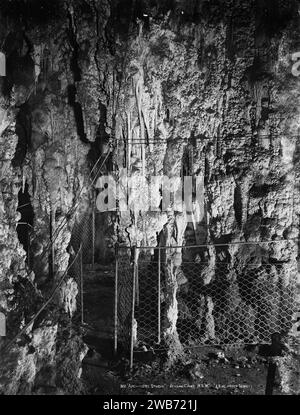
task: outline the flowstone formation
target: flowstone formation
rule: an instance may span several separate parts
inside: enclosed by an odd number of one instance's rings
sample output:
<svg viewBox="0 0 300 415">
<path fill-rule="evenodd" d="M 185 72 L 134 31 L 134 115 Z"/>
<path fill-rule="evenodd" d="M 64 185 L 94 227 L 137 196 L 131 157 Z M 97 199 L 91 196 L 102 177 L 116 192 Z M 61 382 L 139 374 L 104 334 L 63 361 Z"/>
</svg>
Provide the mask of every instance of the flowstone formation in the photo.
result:
<svg viewBox="0 0 300 415">
<path fill-rule="evenodd" d="M 117 178 L 125 174 L 133 178 L 166 175 L 170 177 L 197 176 L 201 183 L 201 208 L 177 212 L 172 209 L 161 211 L 161 193 L 156 191 L 155 211 L 143 211 L 149 188 L 138 186 L 131 191 L 130 210 L 96 214 L 96 253 L 98 261 L 109 261 L 113 256 L 113 245 L 117 241 L 128 246 L 168 246 L 225 244 L 219 249 L 207 246 L 194 250 L 170 249 L 164 259 L 165 275 L 163 338 L 173 358 L 182 353 L 178 324 L 184 313 L 189 314 L 189 298 L 193 298 L 188 276 L 181 267 L 182 260 L 194 261 L 198 258 L 210 264 L 202 270 L 203 285 L 212 284 L 219 263 L 229 278 L 251 263 L 281 266 L 283 280 L 297 274 L 299 225 L 298 149 L 299 123 L 299 78 L 293 75 L 291 54 L 299 50 L 300 20 L 297 1 L 206 1 L 142 1 L 58 0 L 52 1 L 1 1 L 0 44 L 7 60 L 6 77 L 1 77 L 0 112 L 0 232 L 1 236 L 0 283 L 0 310 L 7 318 L 7 336 L 10 340 L 32 319 L 70 263 L 70 243 L 75 224 L 80 224 L 90 209 L 95 195 L 90 185 L 92 167 L 99 157 L 109 154 L 100 172 Z M 9 350 L 1 354 L 0 389 L 1 393 L 72 393 L 80 388 L 78 376 L 85 349 L 72 323 L 76 310 L 78 288 L 72 276 L 68 276 L 60 287 L 50 312 L 43 314 Z M 298 332 L 296 328 L 285 337 L 289 352 L 279 363 L 285 393 L 299 393 L 299 355 Z M 27 194 L 33 217 L 27 256 L 18 238 L 16 227 L 23 211 L 17 207 L 20 194 Z M 213 301 L 204 302 L 200 297 L 200 313 L 206 321 L 213 318 Z M 247 249 L 238 242 L 271 242 Z M 235 300 L 242 313 L 245 308 L 242 297 L 237 291 Z M 150 248 L 144 255 L 151 262 L 153 252 Z M 215 334 L 206 330 L 205 337 L 210 338 Z M 260 277 L 263 282 L 269 277 L 262 272 Z M 0 345 L 7 343 L 2 337 Z"/>
</svg>

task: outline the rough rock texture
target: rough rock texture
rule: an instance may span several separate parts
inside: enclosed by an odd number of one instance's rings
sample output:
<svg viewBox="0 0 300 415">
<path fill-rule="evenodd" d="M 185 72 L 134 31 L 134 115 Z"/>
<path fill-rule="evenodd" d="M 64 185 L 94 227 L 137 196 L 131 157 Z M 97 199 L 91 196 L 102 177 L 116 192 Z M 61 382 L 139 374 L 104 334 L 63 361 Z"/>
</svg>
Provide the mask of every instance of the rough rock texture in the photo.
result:
<svg viewBox="0 0 300 415">
<path fill-rule="evenodd" d="M 119 34 L 120 41 L 124 43 L 123 60 L 126 72 L 120 74 L 122 86 L 116 117 L 116 136 L 119 140 L 115 158 L 116 175 L 125 168 L 130 176 L 166 174 L 172 176 L 196 174 L 204 179 L 204 212 L 188 221 L 185 212 L 142 212 L 148 189 L 140 185 L 133 191 L 131 212 L 121 212 L 116 223 L 117 232 L 123 241 L 133 245 L 156 246 L 159 234 L 162 245 L 228 243 L 250 241 L 284 241 L 248 247 L 228 245 L 217 250 L 204 248 L 199 250 L 200 257 L 210 259 L 210 266 L 216 270 L 217 262 L 230 262 L 224 271 L 228 276 L 241 265 L 251 262 L 276 264 L 283 267 L 285 278 L 297 278 L 298 242 L 299 230 L 298 147 L 298 79 L 292 75 L 291 53 L 296 51 L 299 16 L 296 2 L 244 2 L 194 2 L 195 7 L 187 7 L 184 2 L 176 2 L 175 10 L 168 14 L 160 14 L 157 9 L 144 6 L 148 17 L 141 14 L 137 24 L 129 26 L 130 34 L 126 40 Z M 166 267 L 165 318 L 164 331 L 165 341 L 172 334 L 173 340 L 177 340 L 176 323 L 178 316 L 178 285 L 171 268 L 175 265 L 180 266 L 180 252 L 174 250 L 166 260 L 174 265 Z M 213 302 L 207 299 L 205 320 L 212 319 Z M 237 302 L 242 313 L 246 306 L 237 290 Z M 207 268 L 202 274 L 207 285 L 212 281 L 208 277 L 210 272 Z M 195 259 L 195 250 L 184 254 L 190 259 Z M 208 338 L 214 337 L 214 332 L 208 333 Z M 297 358 L 293 366 L 300 367 Z M 267 281 L 268 276 L 261 275 Z"/>
<path fill-rule="evenodd" d="M 7 76 L 1 79 L 1 226 L 1 311 L 7 315 L 7 332 L 9 340 L 28 323 L 44 302 L 55 283 L 66 270 L 69 262 L 68 248 L 74 222 L 81 214 L 81 207 L 74 209 L 86 195 L 84 183 L 88 180 L 87 155 L 90 148 L 78 135 L 76 115 L 72 102 L 76 78 L 72 64 L 74 57 L 73 30 L 62 2 L 55 2 L 58 9 L 44 2 L 24 2 L 24 8 L 16 2 L 14 6 L 5 1 L 2 7 L 1 40 L 7 59 Z M 53 391 L 61 369 L 57 362 L 65 351 L 58 351 L 66 341 L 58 336 L 59 316 L 55 315 L 40 318 L 29 331 L 24 346 L 14 346 L 9 356 L 2 356 L 9 364 L 0 367 L 5 370 L 1 380 L 1 389 L 7 393 L 30 393 L 48 381 L 49 369 Z M 18 240 L 16 226 L 22 215 L 17 210 L 19 193 L 25 194 L 25 189 L 28 194 L 34 217 L 29 246 L 30 258 L 25 262 L 26 254 Z M 76 298 L 78 291 L 75 281 L 70 278 L 62 284 L 56 297 L 59 307 L 72 316 L 76 310 Z M 70 349 L 69 363 L 75 367 L 71 371 L 78 383 L 77 373 L 73 371 L 80 363 L 78 352 L 81 340 L 73 329 L 66 342 Z M 50 242 L 55 239 L 53 250 L 49 250 Z M 59 11 L 65 14 L 63 20 L 55 18 L 61 17 Z M 65 371 L 68 367 L 68 361 L 64 361 Z M 25 215 L 23 221 L 29 220 Z M 69 387 L 65 392 L 71 392 Z"/>
<path fill-rule="evenodd" d="M 176 2 L 175 11 L 161 15 L 157 9 L 144 6 L 148 18 L 141 13 L 136 24 L 129 25 L 129 38 L 119 32 L 119 39 L 124 45 L 122 58 L 125 72 L 119 64 L 121 90 L 115 128 L 118 147 L 114 154 L 116 176 L 126 169 L 128 175 L 137 177 L 166 174 L 172 176 L 196 174 L 204 179 L 204 212 L 188 221 L 185 212 L 143 212 L 148 188 L 140 185 L 133 189 L 131 211 L 119 213 L 115 231 L 123 241 L 132 245 L 156 246 L 159 234 L 161 244 L 168 245 L 226 243 L 253 241 L 284 241 L 252 246 L 228 245 L 217 250 L 204 248 L 199 250 L 202 258 L 210 258 L 210 267 L 219 262 L 230 262 L 224 272 L 229 276 L 236 268 L 252 262 L 282 265 L 284 280 L 297 277 L 298 242 L 299 230 L 298 147 L 298 79 L 292 75 L 291 53 L 296 51 L 299 16 L 296 2 L 242 2 L 194 2 L 195 8 L 186 6 L 185 2 Z M 180 266 L 180 252 L 174 250 L 167 259 L 166 276 L 164 337 L 168 342 L 171 333 L 173 340 L 178 341 L 176 326 L 178 315 L 178 286 L 172 267 Z M 204 319 L 212 320 L 213 302 L 208 297 Z M 242 315 L 246 305 L 236 290 L 236 300 Z M 203 272 L 203 277 L 209 285 L 209 268 Z M 195 259 L 195 250 L 184 254 L 189 258 Z M 296 369 L 300 362 L 295 359 L 293 363 Z M 108 114 L 113 113 L 113 108 L 108 107 Z M 214 337 L 214 332 L 208 333 L 208 338 Z M 266 282 L 269 276 L 261 275 Z M 158 196 L 157 209 L 161 202 Z"/>
<path fill-rule="evenodd" d="M 143 212 L 148 190 L 141 183 L 133 190 L 130 211 L 97 214 L 97 237 L 98 259 L 111 259 L 115 240 L 128 245 L 184 245 L 270 240 L 274 243 L 246 248 L 240 245 L 227 245 L 219 250 L 207 247 L 196 251 L 170 249 L 165 259 L 166 280 L 163 333 L 164 339 L 174 350 L 180 351 L 181 346 L 177 331 L 177 323 L 183 304 L 178 276 L 184 274 L 181 268 L 182 259 L 194 260 L 197 254 L 211 263 L 203 272 L 204 285 L 210 284 L 217 262 L 227 262 L 227 275 L 252 261 L 282 265 L 284 278 L 297 273 L 299 232 L 299 167 L 297 140 L 299 133 L 299 78 L 292 75 L 291 53 L 298 51 L 299 17 L 297 1 L 217 1 L 83 1 L 27 2 L 14 9 L 7 0 L 1 7 L 1 44 L 7 56 L 7 77 L 1 78 L 0 117 L 1 188 L 0 197 L 1 266 L 0 271 L 0 310 L 7 315 L 9 336 L 17 332 L 37 308 L 40 293 L 45 294 L 68 266 L 69 256 L 68 248 L 74 223 L 81 220 L 90 207 L 87 189 L 90 166 L 113 145 L 113 152 L 102 169 L 117 177 L 125 173 L 132 177 L 196 175 L 202 180 L 203 211 L 196 211 L 191 219 L 185 210 L 160 212 L 161 197 L 157 191 L 156 212 Z M 55 365 L 62 350 L 78 351 L 76 339 L 69 338 L 54 362 L 53 347 L 61 341 L 57 333 L 57 320 L 50 322 L 49 333 L 43 320 L 33 329 L 25 346 L 16 346 L 7 358 L 12 366 L 10 380 L 2 376 L 1 388 L 12 393 L 30 390 L 40 371 L 46 370 L 45 355 L 53 372 L 54 386 L 60 378 Z M 17 212 L 18 193 L 26 182 L 35 219 L 30 247 L 32 260 L 25 264 L 25 253 L 17 238 L 16 225 L 21 215 Z M 58 296 L 60 309 L 72 315 L 77 291 L 74 282 L 67 280 Z M 281 366 L 283 382 L 287 385 L 299 363 L 299 347 Z M 55 277 L 51 273 L 51 262 L 45 254 L 50 235 L 66 221 L 67 225 L 60 233 L 51 255 Z M 212 319 L 213 301 L 209 298 L 201 311 L 206 322 Z M 32 308 L 19 292 L 34 293 Z M 286 341 L 293 344 L 299 333 L 295 331 Z M 81 206 L 70 214 L 69 210 L 79 201 Z M 285 391 L 299 391 L 298 387 L 285 387 Z M 213 331 L 205 333 L 209 338 L 214 336 Z M 242 298 L 237 298 L 242 311 Z"/>
</svg>

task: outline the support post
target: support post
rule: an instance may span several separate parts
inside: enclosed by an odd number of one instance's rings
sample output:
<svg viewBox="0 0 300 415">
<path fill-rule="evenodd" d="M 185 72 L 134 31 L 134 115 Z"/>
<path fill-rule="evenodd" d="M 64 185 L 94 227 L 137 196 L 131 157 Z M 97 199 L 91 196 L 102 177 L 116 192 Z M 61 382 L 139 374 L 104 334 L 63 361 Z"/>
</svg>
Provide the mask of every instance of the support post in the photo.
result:
<svg viewBox="0 0 300 415">
<path fill-rule="evenodd" d="M 31 267 L 30 260 L 30 228 L 29 224 L 25 225 L 27 226 L 27 264 L 29 268 Z"/>
<path fill-rule="evenodd" d="M 135 261 L 136 265 L 136 305 L 139 306 L 139 273 L 138 266 L 138 262 L 137 260 Z"/>
<path fill-rule="evenodd" d="M 267 376 L 267 380 L 266 384 L 265 395 L 273 395 L 273 391 L 276 373 L 276 363 L 274 362 L 272 358 L 270 358 L 268 367 Z"/>
<path fill-rule="evenodd" d="M 50 268 L 50 275 L 53 280 L 54 276 L 54 272 L 55 256 L 55 248 L 54 244 L 55 240 L 54 241 L 55 225 L 55 216 L 54 211 L 52 206 L 51 205 L 50 216 L 50 237 L 51 249 Z"/>
<path fill-rule="evenodd" d="M 161 249 L 158 249 L 158 344 L 162 343 L 161 342 Z"/>
<path fill-rule="evenodd" d="M 93 204 L 92 217 L 92 270 L 94 270 L 95 258 L 95 207 Z"/>
<path fill-rule="evenodd" d="M 275 358 L 276 356 L 280 356 L 282 353 L 283 348 L 282 346 L 281 337 L 279 333 L 274 333 L 271 337 L 271 351 L 269 359 L 269 363 L 268 368 L 266 386 L 265 391 L 265 395 L 273 395 L 273 391 L 275 382 L 276 372 L 277 366 Z"/>
<path fill-rule="evenodd" d="M 80 246 L 80 252 L 79 256 L 80 262 L 80 294 L 81 312 L 81 324 L 85 323 L 84 322 L 84 308 L 83 291 L 83 266 L 82 249 L 82 243 Z"/>
<path fill-rule="evenodd" d="M 132 370 L 133 366 L 133 359 L 134 339 L 134 334 L 135 314 L 135 304 L 136 292 L 136 288 L 137 258 L 137 250 L 135 245 L 133 248 L 133 256 L 134 260 L 133 269 L 132 293 L 132 298 L 131 327 L 131 334 L 130 355 L 130 370 Z"/>
<path fill-rule="evenodd" d="M 118 263 L 119 247 L 117 242 L 115 245 L 115 282 L 114 303 L 114 352 L 115 356 L 117 354 L 118 342 Z"/>
</svg>

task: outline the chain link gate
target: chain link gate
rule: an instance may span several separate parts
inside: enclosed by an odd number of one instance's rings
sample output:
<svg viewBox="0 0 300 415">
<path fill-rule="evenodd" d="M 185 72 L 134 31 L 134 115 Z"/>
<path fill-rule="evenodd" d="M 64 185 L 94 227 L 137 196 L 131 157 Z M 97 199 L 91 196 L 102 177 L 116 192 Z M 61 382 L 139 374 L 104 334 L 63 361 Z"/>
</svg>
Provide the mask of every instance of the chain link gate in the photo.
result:
<svg viewBox="0 0 300 415">
<path fill-rule="evenodd" d="M 184 348 L 192 348 L 202 346 L 261 344 L 269 344 L 273 333 L 286 333 L 291 329 L 295 303 L 295 293 L 297 278 L 297 263 L 271 263 L 266 254 L 259 254 L 259 244 L 253 244 L 248 246 L 249 254 L 253 251 L 254 255 L 243 258 L 239 262 L 229 261 L 226 257 L 218 261 L 207 261 L 207 252 L 218 248 L 211 246 L 160 247 L 151 249 L 154 253 L 149 255 L 149 248 L 118 248 L 116 255 L 115 310 L 115 352 L 119 344 L 125 352 L 130 351 L 130 363 L 133 364 L 133 352 L 145 349 L 164 350 L 164 334 L 170 313 L 174 312 L 174 304 L 168 304 L 168 284 L 172 281 L 174 293 L 177 303 L 174 317 L 179 340 Z M 219 259 L 220 252 L 213 257 Z"/>
</svg>

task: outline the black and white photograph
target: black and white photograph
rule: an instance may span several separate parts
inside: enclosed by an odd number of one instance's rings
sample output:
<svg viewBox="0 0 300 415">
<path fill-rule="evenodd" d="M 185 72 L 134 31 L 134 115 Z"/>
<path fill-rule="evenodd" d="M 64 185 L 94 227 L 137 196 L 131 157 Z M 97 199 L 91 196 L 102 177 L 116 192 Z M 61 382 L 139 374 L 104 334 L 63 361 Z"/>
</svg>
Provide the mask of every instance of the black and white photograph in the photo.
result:
<svg viewBox="0 0 300 415">
<path fill-rule="evenodd" d="M 0 396 L 95 396 L 93 412 L 121 410 L 124 414 L 163 410 L 187 413 L 202 413 L 205 395 L 217 399 L 263 395 L 300 395 L 300 0 L 0 0 Z"/>
</svg>

